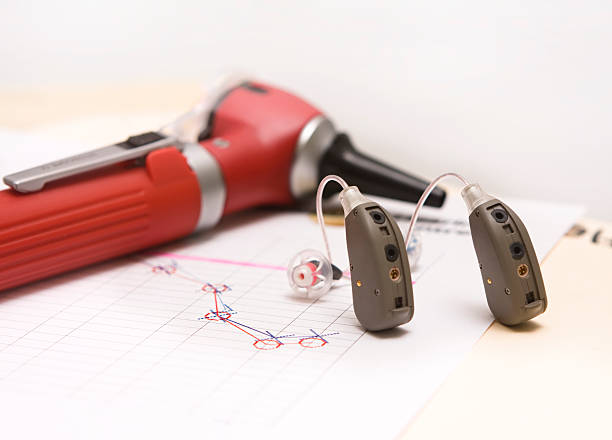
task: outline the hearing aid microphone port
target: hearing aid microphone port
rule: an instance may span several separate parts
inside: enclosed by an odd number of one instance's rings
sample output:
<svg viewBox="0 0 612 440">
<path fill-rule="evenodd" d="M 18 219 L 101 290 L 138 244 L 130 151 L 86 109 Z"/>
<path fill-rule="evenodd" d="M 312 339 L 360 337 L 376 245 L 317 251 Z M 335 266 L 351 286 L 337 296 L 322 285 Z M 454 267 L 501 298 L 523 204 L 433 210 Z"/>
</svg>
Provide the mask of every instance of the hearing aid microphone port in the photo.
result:
<svg viewBox="0 0 612 440">
<path fill-rule="evenodd" d="M 399 281 L 400 277 L 401 277 L 401 273 L 399 269 L 400 268 L 394 267 L 392 268 L 391 268 L 389 272 L 389 276 L 392 281 Z"/>
<path fill-rule="evenodd" d="M 524 255 L 525 254 L 525 250 L 523 244 L 519 242 L 515 242 L 510 245 L 510 251 L 513 259 L 517 260 L 521 259 Z"/>
<path fill-rule="evenodd" d="M 492 210 L 491 214 L 495 221 L 499 223 L 505 223 L 508 219 L 508 215 L 505 210 L 498 208 Z"/>
<path fill-rule="evenodd" d="M 386 258 L 388 261 L 392 262 L 396 261 L 399 256 L 399 250 L 395 245 L 391 244 L 387 244 L 384 249 Z"/>
<path fill-rule="evenodd" d="M 375 210 L 374 210 L 370 212 L 370 215 L 375 223 L 379 224 L 383 224 L 385 221 L 385 217 L 383 213 L 379 211 Z"/>
</svg>

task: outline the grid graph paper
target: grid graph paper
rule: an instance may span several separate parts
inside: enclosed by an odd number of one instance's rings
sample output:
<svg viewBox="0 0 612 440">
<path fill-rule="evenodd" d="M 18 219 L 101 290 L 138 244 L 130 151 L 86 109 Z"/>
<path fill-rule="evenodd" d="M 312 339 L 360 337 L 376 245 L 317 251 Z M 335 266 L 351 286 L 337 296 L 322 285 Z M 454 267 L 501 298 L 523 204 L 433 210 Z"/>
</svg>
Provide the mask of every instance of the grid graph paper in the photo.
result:
<svg viewBox="0 0 612 440">
<path fill-rule="evenodd" d="M 253 213 L 251 226 L 222 228 L 213 242 L 205 237 L 197 237 L 180 246 L 132 256 L 5 293 L 0 299 L 0 393 L 39 394 L 76 399 L 115 401 L 159 399 L 195 412 L 204 412 L 215 420 L 229 423 L 234 420 L 268 423 L 309 388 L 332 364 L 364 334 L 352 311 L 350 288 L 347 281 L 320 300 L 297 297 L 288 287 L 284 265 L 292 254 L 303 247 L 318 246 L 316 229 L 305 216 L 289 214 L 265 218 Z M 335 255 L 343 255 L 342 229 L 332 231 L 336 242 Z M 288 237 L 300 222 L 310 234 L 301 234 L 298 239 Z"/>
</svg>

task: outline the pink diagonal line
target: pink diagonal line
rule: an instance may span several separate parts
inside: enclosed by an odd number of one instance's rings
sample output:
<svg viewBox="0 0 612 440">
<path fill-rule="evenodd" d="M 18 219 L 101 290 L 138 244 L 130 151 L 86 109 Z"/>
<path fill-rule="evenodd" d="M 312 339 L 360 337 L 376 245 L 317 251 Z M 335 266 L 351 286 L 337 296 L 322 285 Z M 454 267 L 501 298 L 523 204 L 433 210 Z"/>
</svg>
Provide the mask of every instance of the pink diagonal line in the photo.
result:
<svg viewBox="0 0 612 440">
<path fill-rule="evenodd" d="M 208 262 L 220 264 L 243 266 L 244 267 L 251 267 L 283 271 L 287 271 L 287 267 L 260 263 L 256 263 L 224 259 L 206 257 L 185 255 L 172 253 L 154 252 L 150 252 L 151 255 L 179 259 L 187 260 Z M 350 277 L 350 272 L 346 271 L 343 275 Z M 417 284 L 414 279 L 411 284 Z"/>
<path fill-rule="evenodd" d="M 185 255 L 172 253 L 155 252 L 151 252 L 151 255 L 185 260 L 200 261 L 221 264 L 241 266 L 275 270 L 284 271 L 288 269 L 282 266 L 272 265 L 266 264 L 232 260 L 206 257 Z"/>
</svg>

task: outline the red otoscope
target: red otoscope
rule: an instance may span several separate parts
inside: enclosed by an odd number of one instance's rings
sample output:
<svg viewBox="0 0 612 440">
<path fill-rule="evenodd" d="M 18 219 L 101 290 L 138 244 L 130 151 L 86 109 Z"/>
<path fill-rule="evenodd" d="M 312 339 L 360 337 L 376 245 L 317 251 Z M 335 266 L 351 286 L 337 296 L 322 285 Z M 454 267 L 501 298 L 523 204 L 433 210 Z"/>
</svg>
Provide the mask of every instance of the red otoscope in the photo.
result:
<svg viewBox="0 0 612 440">
<path fill-rule="evenodd" d="M 338 174 L 367 193 L 416 202 L 426 186 L 425 182 L 356 151 L 346 134 L 337 132 L 330 120 L 318 110 L 296 96 L 258 82 L 242 81 L 225 87 L 168 126 L 156 131 L 133 136 L 122 142 L 93 150 L 4 177 L 4 182 L 12 188 L 0 192 L 0 290 L 6 289 L 173 240 L 199 230 L 214 227 L 224 215 L 261 205 L 295 205 L 298 201 L 312 197 L 320 178 L 328 174 Z M 441 206 L 446 194 L 438 189 L 428 199 L 428 205 Z"/>
</svg>

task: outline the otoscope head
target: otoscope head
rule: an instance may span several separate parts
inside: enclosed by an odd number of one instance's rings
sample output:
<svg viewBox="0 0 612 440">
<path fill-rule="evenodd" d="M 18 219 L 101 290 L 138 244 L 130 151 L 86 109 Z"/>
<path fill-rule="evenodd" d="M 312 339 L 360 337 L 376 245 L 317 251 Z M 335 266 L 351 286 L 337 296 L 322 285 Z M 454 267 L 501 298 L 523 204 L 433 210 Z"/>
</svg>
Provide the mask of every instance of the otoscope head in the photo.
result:
<svg viewBox="0 0 612 440">
<path fill-rule="evenodd" d="M 346 134 L 342 133 L 336 135 L 331 145 L 321 157 L 319 163 L 319 180 L 330 174 L 336 174 L 341 176 L 352 185 L 358 186 L 364 193 L 416 203 L 427 186 L 428 182 L 408 174 L 364 154 L 356 150 Z M 443 190 L 436 188 L 430 195 L 425 204 L 429 206 L 442 207 L 446 195 Z"/>
<path fill-rule="evenodd" d="M 321 178 L 330 174 L 338 174 L 365 193 L 416 203 L 427 186 L 426 182 L 357 151 L 346 134 L 338 133 L 330 120 L 318 110 L 299 97 L 261 83 L 250 81 L 240 76 L 232 76 L 224 79 L 189 111 L 161 129 L 162 133 L 173 136 L 186 143 L 200 142 L 220 164 L 225 179 L 228 200 L 225 204 L 225 213 L 261 204 L 284 204 L 311 199 Z M 436 188 L 427 199 L 426 205 L 438 207 L 443 205 L 445 192 Z M 287 170 L 289 174 L 289 189 L 284 186 Z M 246 187 L 249 196 L 243 196 Z"/>
</svg>

